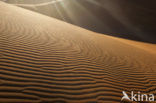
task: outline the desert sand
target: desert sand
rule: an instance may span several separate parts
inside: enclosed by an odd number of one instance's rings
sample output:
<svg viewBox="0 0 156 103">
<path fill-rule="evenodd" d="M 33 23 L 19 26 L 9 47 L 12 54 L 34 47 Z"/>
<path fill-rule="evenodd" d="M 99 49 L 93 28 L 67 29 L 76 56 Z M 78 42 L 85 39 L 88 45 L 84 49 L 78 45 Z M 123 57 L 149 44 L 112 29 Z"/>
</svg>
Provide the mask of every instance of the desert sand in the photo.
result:
<svg viewBox="0 0 156 103">
<path fill-rule="evenodd" d="M 30 11 L 25 9 L 1 2 L 0 3 L 0 73 L 0 103 L 7 103 L 11 102 L 18 103 L 50 103 L 119 103 L 123 95 L 121 91 L 126 91 L 128 94 L 132 91 L 140 91 L 144 93 L 151 93 L 156 94 L 156 52 L 156 45 L 140 42 L 136 42 L 131 40 L 127 40 L 96 33 L 58 20 L 47 16 Z"/>
<path fill-rule="evenodd" d="M 156 20 L 156 12 L 155 14 L 156 8 L 156 0 L 150 0 L 150 2 L 146 0 L 94 0 L 6 0 L 6 2 L 18 6 L 31 10 L 35 11 L 48 16 L 62 20 L 67 22 L 87 29 L 93 31 L 104 34 L 108 34 L 113 36 L 120 37 L 128 39 L 141 41 L 151 43 L 155 43 L 156 45 L 156 39 L 155 41 L 156 35 L 156 30 L 155 26 Z"/>
</svg>

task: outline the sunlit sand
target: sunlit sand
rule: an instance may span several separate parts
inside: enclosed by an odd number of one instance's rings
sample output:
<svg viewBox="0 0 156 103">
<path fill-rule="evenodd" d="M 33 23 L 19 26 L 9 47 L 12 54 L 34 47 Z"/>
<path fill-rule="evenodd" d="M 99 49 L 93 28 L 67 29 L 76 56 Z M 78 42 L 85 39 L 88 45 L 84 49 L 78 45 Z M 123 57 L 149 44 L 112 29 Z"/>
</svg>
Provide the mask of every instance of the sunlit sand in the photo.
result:
<svg viewBox="0 0 156 103">
<path fill-rule="evenodd" d="M 131 40 L 127 40 L 96 33 L 58 20 L 47 16 L 30 11 L 25 9 L 1 2 L 0 3 L 0 73 L 0 103 L 6 103 L 10 102 L 19 103 L 67 103 L 65 102 L 74 103 L 119 103 L 123 95 L 121 91 L 126 91 L 128 94 L 131 91 L 141 91 L 147 93 L 156 93 L 155 89 L 156 81 L 156 56 L 155 52 L 156 48 L 155 44 L 151 44 L 140 42 L 136 42 Z"/>
</svg>

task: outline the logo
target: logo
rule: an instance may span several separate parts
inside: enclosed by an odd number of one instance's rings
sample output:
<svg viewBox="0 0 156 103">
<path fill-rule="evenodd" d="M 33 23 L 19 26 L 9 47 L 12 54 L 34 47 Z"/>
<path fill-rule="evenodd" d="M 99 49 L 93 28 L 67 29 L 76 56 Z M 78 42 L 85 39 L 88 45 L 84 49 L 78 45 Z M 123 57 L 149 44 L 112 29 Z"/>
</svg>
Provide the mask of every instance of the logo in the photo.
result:
<svg viewBox="0 0 156 103">
<path fill-rule="evenodd" d="M 154 94 L 141 94 L 141 92 L 138 92 L 136 95 L 132 90 L 131 92 L 131 96 L 129 97 L 125 91 L 121 92 L 123 93 L 123 98 L 122 96 L 121 101 L 125 100 L 134 101 L 150 101 L 150 102 L 154 101 L 155 97 L 154 99 Z"/>
</svg>

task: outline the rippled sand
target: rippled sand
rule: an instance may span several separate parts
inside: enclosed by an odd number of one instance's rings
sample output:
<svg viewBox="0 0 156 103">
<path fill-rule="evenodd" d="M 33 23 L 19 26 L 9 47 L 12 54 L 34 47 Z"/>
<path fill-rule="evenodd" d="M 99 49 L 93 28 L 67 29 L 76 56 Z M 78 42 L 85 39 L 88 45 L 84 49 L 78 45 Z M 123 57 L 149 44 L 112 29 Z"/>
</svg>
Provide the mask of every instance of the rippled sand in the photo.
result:
<svg viewBox="0 0 156 103">
<path fill-rule="evenodd" d="M 139 91 L 147 93 L 156 93 L 156 52 L 155 54 L 156 46 L 153 44 L 148 44 L 126 40 L 92 32 L 58 20 L 27 10 L 0 2 L 0 73 L 0 102 L 5 103 L 11 102 L 18 103 L 33 103 L 37 102 L 48 103 L 67 103 L 65 102 L 74 103 L 119 103 L 122 97 L 122 91 L 129 93 L 132 91 Z"/>
</svg>

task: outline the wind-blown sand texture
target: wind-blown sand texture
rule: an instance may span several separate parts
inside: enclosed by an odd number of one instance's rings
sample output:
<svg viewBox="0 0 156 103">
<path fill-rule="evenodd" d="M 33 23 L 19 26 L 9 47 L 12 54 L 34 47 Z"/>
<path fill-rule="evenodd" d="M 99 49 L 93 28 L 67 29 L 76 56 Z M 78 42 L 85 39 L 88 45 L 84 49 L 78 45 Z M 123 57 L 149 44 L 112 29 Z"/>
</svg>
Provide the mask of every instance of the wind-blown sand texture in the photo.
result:
<svg viewBox="0 0 156 103">
<path fill-rule="evenodd" d="M 6 0 L 7 3 L 11 3 L 11 4 L 25 8 L 48 16 L 62 20 L 67 22 L 87 29 L 93 31 L 98 32 L 104 34 L 108 34 L 113 36 L 125 38 L 133 40 L 141 41 L 145 42 L 154 43 L 156 44 L 156 39 L 155 41 L 156 35 L 156 30 L 155 26 L 156 20 L 156 12 L 155 14 L 156 8 L 156 0 L 150 0 L 150 2 L 146 0 Z"/>
<path fill-rule="evenodd" d="M 155 52 L 156 48 L 155 44 L 148 44 L 131 41 L 108 36 L 95 33 L 66 23 L 40 14 L 17 7 L 1 2 L 0 3 L 0 73 L 0 103 L 6 103 L 10 102 L 19 103 L 34 103 L 38 102 L 49 103 L 67 103 L 65 102 L 74 103 L 117 103 L 121 100 L 123 90 L 129 93 L 132 91 L 139 91 L 147 93 L 156 93 L 156 56 Z"/>
</svg>

